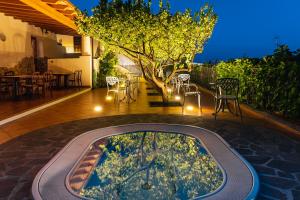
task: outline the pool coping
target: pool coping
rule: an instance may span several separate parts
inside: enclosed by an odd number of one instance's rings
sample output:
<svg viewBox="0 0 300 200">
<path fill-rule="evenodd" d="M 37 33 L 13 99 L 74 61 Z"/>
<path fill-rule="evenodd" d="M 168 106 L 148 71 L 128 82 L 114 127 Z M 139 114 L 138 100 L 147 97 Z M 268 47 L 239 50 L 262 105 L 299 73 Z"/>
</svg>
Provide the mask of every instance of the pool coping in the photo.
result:
<svg viewBox="0 0 300 200">
<path fill-rule="evenodd" d="M 148 130 L 166 132 L 172 132 L 181 133 L 195 137 L 201 141 L 201 142 L 216 161 L 227 176 L 227 180 L 223 179 L 224 183 L 222 188 L 220 188 L 214 192 L 200 198 L 211 199 L 255 199 L 259 188 L 259 183 L 257 174 L 250 164 L 225 142 L 220 136 L 213 132 L 203 128 L 187 125 L 156 123 L 137 123 L 135 124 L 131 124 L 102 128 L 89 131 L 78 136 L 72 140 L 41 169 L 34 179 L 32 186 L 32 194 L 35 199 L 84 199 L 71 192 L 70 187 L 66 181 L 78 161 L 95 141 L 108 136 L 129 132 Z M 232 169 L 232 167 L 236 167 L 238 169 Z M 242 180 L 243 184 L 240 184 Z"/>
</svg>

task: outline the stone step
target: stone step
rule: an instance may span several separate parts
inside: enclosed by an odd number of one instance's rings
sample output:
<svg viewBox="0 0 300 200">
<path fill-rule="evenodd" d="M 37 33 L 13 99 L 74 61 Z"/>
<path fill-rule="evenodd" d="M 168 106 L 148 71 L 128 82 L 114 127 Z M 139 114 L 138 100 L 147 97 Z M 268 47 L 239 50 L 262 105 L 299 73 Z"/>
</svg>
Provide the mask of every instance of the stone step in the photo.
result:
<svg viewBox="0 0 300 200">
<path fill-rule="evenodd" d="M 82 166 L 90 166 L 95 164 L 96 160 L 95 158 L 94 160 L 84 161 L 80 164 L 80 168 Z"/>
<path fill-rule="evenodd" d="M 83 186 L 84 182 L 78 182 L 76 183 L 70 183 L 71 188 L 76 192 L 79 192 Z"/>
<path fill-rule="evenodd" d="M 70 180 L 70 182 L 71 184 L 76 183 L 82 182 L 85 180 L 78 176 L 75 177 L 72 177 Z"/>
<path fill-rule="evenodd" d="M 84 180 L 84 181 L 89 177 L 89 173 L 83 173 L 79 174 L 79 173 L 75 175 L 71 178 L 76 180 L 79 179 Z"/>
<path fill-rule="evenodd" d="M 86 161 L 95 160 L 100 156 L 94 155 L 90 156 L 88 156 L 82 161 Z"/>
<path fill-rule="evenodd" d="M 94 150 L 95 151 L 91 151 L 86 155 L 89 156 L 95 156 L 99 155 L 99 152 Z"/>
<path fill-rule="evenodd" d="M 85 165 L 87 166 L 82 165 L 77 169 L 83 169 L 89 172 L 92 170 L 93 166 L 94 165 Z"/>
</svg>

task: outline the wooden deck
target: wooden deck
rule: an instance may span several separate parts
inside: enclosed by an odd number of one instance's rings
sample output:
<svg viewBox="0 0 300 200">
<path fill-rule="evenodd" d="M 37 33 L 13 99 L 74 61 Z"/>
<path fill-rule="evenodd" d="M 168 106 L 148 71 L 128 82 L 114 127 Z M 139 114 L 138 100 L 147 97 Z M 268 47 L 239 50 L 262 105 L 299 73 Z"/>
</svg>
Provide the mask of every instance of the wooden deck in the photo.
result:
<svg viewBox="0 0 300 200">
<path fill-rule="evenodd" d="M 72 88 L 68 88 L 70 89 L 55 90 L 53 91 L 52 96 L 48 92 L 45 97 L 43 96 L 35 96 L 31 97 L 27 96 L 21 97 L 17 100 L 13 100 L 12 98 L 5 98 L 0 99 L 0 120 L 2 120 L 31 109 L 64 97 L 75 93 L 81 90 L 82 89 Z"/>
</svg>

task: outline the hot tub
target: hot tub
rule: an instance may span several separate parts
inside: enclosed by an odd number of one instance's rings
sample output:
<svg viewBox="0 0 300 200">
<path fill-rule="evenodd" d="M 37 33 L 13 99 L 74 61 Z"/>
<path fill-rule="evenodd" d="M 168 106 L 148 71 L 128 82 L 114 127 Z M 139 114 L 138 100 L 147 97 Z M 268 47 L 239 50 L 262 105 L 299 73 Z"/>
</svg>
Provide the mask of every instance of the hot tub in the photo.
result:
<svg viewBox="0 0 300 200">
<path fill-rule="evenodd" d="M 37 175 L 33 183 L 32 192 L 34 199 L 144 199 L 255 199 L 259 184 L 256 173 L 250 165 L 220 137 L 213 132 L 197 127 L 180 125 L 160 124 L 131 124 L 126 125 L 103 128 L 87 132 L 75 138 L 54 157 Z"/>
</svg>

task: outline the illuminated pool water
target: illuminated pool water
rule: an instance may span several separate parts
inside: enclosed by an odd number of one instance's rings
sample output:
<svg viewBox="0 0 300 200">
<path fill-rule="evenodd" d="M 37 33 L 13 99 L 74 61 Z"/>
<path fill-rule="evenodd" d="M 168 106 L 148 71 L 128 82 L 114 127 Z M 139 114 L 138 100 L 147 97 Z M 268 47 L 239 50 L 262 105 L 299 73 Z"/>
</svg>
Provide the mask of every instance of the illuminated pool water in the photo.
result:
<svg viewBox="0 0 300 200">
<path fill-rule="evenodd" d="M 199 140 L 191 136 L 175 133 L 148 131 L 128 133 L 107 137 L 96 143 L 101 150 L 102 154 L 99 159 L 84 187 L 79 192 L 81 196 L 93 199 L 191 199 L 209 194 L 215 192 L 224 182 L 223 172 L 211 155 L 207 151 Z"/>
</svg>

